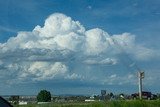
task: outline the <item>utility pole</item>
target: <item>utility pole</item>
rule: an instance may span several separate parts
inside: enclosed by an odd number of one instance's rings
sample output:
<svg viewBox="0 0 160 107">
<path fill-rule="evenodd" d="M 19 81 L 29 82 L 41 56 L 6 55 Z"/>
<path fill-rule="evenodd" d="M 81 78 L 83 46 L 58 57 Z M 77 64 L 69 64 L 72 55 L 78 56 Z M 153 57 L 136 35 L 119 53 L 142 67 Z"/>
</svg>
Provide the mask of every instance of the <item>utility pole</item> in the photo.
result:
<svg viewBox="0 0 160 107">
<path fill-rule="evenodd" d="M 143 71 L 139 71 L 138 73 L 139 85 L 139 99 L 142 99 L 142 80 L 144 77 L 144 72 Z"/>
</svg>

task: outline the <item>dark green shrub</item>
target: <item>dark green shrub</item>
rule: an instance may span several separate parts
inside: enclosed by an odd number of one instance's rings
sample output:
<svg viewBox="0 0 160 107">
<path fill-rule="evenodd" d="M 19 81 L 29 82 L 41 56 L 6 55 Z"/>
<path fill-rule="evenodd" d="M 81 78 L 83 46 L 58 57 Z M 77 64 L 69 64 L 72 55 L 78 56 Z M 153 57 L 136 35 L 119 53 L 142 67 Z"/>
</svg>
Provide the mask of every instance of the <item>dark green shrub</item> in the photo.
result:
<svg viewBox="0 0 160 107">
<path fill-rule="evenodd" d="M 40 102 L 50 102 L 51 100 L 51 93 L 49 91 L 45 90 L 42 90 L 38 93 L 37 97 L 37 101 Z"/>
</svg>

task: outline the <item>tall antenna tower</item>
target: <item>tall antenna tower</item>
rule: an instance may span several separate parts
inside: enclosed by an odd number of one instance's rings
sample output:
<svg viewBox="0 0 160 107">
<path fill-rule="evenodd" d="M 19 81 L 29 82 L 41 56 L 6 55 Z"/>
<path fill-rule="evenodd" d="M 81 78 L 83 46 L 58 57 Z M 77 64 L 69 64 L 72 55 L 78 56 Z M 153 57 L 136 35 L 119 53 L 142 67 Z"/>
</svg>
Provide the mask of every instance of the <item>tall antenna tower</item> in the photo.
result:
<svg viewBox="0 0 160 107">
<path fill-rule="evenodd" d="M 139 71 L 138 73 L 139 85 L 139 99 L 142 99 L 142 80 L 144 77 L 144 71 Z"/>
</svg>

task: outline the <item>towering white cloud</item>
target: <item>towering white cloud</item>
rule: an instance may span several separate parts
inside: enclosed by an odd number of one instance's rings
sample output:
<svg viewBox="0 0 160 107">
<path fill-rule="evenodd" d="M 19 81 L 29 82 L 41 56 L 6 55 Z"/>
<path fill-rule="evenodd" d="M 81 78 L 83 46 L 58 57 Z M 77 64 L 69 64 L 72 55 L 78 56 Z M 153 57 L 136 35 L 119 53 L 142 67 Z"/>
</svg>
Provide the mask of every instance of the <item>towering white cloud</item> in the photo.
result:
<svg viewBox="0 0 160 107">
<path fill-rule="evenodd" d="M 37 81 L 57 78 L 70 79 L 81 78 L 85 79 L 84 73 L 78 72 L 73 70 L 72 64 L 76 65 L 78 67 L 76 64 L 81 62 L 87 66 L 95 64 L 100 65 L 100 64 L 105 65 L 113 65 L 117 64 L 118 60 L 116 55 L 123 51 L 119 48 L 123 48 L 128 54 L 133 55 L 137 59 L 144 59 L 153 56 L 154 51 L 145 47 L 135 43 L 135 36 L 131 34 L 127 33 L 122 33 L 124 34 L 110 36 L 109 34 L 101 29 L 97 28 L 87 30 L 77 21 L 70 19 L 72 18 L 60 13 L 56 13 L 49 16 L 45 21 L 44 26 L 37 25 L 32 31 L 28 32 L 27 31 L 19 32 L 17 36 L 9 38 L 7 42 L 0 44 L 0 66 L 3 63 L 6 73 L 14 69 L 15 77 L 11 76 L 11 78 L 19 78 L 21 79 L 32 78 L 31 80 Z M 71 64 L 71 60 L 72 61 L 76 62 Z M 81 67 L 76 69 L 82 69 Z M 71 71 L 73 73 L 68 73 Z"/>
<path fill-rule="evenodd" d="M 59 35 L 70 34 L 72 32 L 80 34 L 83 34 L 85 31 L 84 27 L 77 21 L 74 21 L 69 17 L 63 14 L 56 13 L 51 15 L 46 19 L 44 26 L 45 27 L 36 26 L 34 30 L 34 31 L 38 31 L 40 36 L 47 38 L 51 38 L 56 36 Z"/>
</svg>

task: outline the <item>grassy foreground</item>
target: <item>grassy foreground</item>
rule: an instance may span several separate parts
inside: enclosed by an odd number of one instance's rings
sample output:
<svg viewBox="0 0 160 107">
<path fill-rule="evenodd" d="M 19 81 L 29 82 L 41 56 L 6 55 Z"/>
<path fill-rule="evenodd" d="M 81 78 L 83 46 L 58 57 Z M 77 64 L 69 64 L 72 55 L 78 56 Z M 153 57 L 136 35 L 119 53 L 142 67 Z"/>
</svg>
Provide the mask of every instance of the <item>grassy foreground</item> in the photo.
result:
<svg viewBox="0 0 160 107">
<path fill-rule="evenodd" d="M 35 104 L 31 104 L 19 106 L 13 106 L 16 107 L 160 107 L 160 100 L 150 101 L 141 101 L 135 100 L 137 101 L 133 100 L 135 101 L 116 101 L 100 102 L 92 102 L 88 103 L 84 102 L 78 103 L 57 103 L 41 104 L 42 105 Z"/>
</svg>

